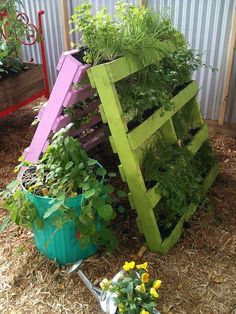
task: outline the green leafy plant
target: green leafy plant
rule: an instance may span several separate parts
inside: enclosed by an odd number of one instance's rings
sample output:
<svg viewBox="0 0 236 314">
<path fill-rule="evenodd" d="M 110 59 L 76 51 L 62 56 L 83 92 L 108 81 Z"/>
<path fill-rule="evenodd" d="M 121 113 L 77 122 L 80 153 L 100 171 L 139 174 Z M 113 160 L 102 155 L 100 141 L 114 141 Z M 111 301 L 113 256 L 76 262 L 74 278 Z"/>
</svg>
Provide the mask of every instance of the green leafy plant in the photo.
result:
<svg viewBox="0 0 236 314">
<path fill-rule="evenodd" d="M 158 135 L 153 143 L 144 151 L 142 163 L 142 171 L 148 187 L 158 183 L 157 191 L 161 196 L 162 198 L 155 211 L 163 235 L 167 235 L 173 228 L 181 216 L 188 210 L 191 203 L 197 204 L 203 199 L 202 190 L 202 185 L 204 178 L 215 162 L 215 155 L 208 143 L 204 144 L 194 157 L 186 147 L 177 144 L 169 145 L 161 135 Z"/>
<path fill-rule="evenodd" d="M 87 2 L 75 8 L 75 14 L 72 15 L 72 21 L 74 25 L 74 31 L 79 30 L 82 35 L 82 41 L 83 45 L 87 46 L 89 50 L 85 53 L 85 61 L 95 65 L 103 62 L 110 61 L 122 56 L 133 56 L 139 63 L 144 64 L 156 57 L 161 48 L 159 42 L 165 40 L 170 40 L 179 47 L 185 43 L 183 36 L 172 26 L 170 19 L 165 19 L 160 15 L 154 13 L 146 8 L 139 8 L 131 4 L 119 2 L 116 7 L 117 14 L 113 17 L 107 13 L 106 9 L 104 8 L 94 16 L 91 12 L 92 5 Z"/>
<path fill-rule="evenodd" d="M 123 266 L 123 271 L 117 280 L 110 281 L 105 278 L 100 284 L 100 285 L 104 292 L 103 297 L 105 300 L 107 293 L 112 293 L 112 296 L 114 296 L 115 302 L 118 308 L 117 312 L 125 314 L 149 314 L 160 313 L 156 311 L 157 304 L 157 300 L 159 296 L 158 292 L 157 292 L 161 285 L 161 280 L 154 280 L 150 278 L 148 271 L 148 263 L 138 264 L 136 265 L 134 261 L 129 262 L 125 262 Z"/>
<path fill-rule="evenodd" d="M 19 73 L 25 67 L 21 59 L 22 54 L 21 43 L 22 39 L 30 38 L 32 29 L 25 27 L 24 21 L 18 16 L 17 17 L 18 12 L 17 10 L 19 5 L 23 5 L 21 0 L 4 0 L 0 2 L 0 78 L 5 77 L 10 74 Z"/>
<path fill-rule="evenodd" d="M 17 181 L 17 186 L 13 190 L 11 185 L 3 194 L 5 208 L 8 209 L 14 222 L 25 225 L 24 220 L 28 226 L 34 221 L 37 223 L 38 227 L 43 227 L 45 219 L 54 214 L 53 223 L 57 229 L 62 228 L 65 223 L 70 221 L 74 221 L 78 231 L 77 236 L 85 246 L 90 240 L 100 245 L 107 245 L 108 249 L 113 250 L 117 243 L 117 240 L 109 228 L 110 221 L 116 216 L 115 212 L 113 208 L 116 204 L 120 197 L 126 197 L 119 191 L 115 193 L 114 188 L 110 183 L 110 178 L 114 176 L 114 173 L 106 174 L 106 170 L 100 166 L 96 160 L 89 158 L 77 139 L 66 135 L 72 125 L 70 124 L 66 128 L 61 130 L 53 136 L 52 141 L 41 159 L 37 162 L 33 164 L 27 163 L 23 160 L 18 169 L 24 166 L 28 166 L 22 177 L 22 182 Z M 43 219 L 39 218 L 32 209 L 32 205 L 27 196 L 28 192 L 40 196 L 51 198 L 50 202 L 51 206 L 44 214 Z M 82 194 L 81 208 L 79 214 L 73 209 L 66 206 L 66 198 L 75 197 Z M 16 206 L 19 202 L 20 206 Z"/>
<path fill-rule="evenodd" d="M 172 97 L 187 84 L 190 82 L 193 72 L 202 66 L 212 68 L 202 63 L 201 54 L 190 49 L 185 45 L 180 49 L 173 53 L 167 55 L 157 64 L 153 64 L 149 66 L 129 77 L 116 83 L 117 90 L 120 98 L 122 107 L 124 114 L 124 119 L 127 123 L 132 120 L 137 124 L 141 123 L 156 110 L 160 108 L 162 109 L 162 115 L 166 111 L 171 111 L 173 108 Z"/>
</svg>

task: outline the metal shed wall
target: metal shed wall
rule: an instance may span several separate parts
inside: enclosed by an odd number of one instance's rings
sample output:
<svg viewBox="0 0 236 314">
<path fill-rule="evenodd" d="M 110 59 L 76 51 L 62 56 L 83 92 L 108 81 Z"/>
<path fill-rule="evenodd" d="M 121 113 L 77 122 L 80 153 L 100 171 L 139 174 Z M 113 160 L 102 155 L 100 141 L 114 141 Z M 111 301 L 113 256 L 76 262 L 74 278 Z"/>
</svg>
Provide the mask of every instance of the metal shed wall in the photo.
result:
<svg viewBox="0 0 236 314">
<path fill-rule="evenodd" d="M 223 90 L 223 86 L 225 78 L 225 72 L 229 42 L 229 38 L 232 21 L 232 17 L 236 0 L 149 0 L 148 3 L 151 8 L 164 14 L 168 13 L 170 15 L 175 27 L 184 33 L 192 48 L 205 52 L 203 62 L 219 69 L 213 72 L 208 69 L 201 69 L 197 71 L 196 76 L 200 86 L 199 99 L 204 117 L 208 119 L 217 120 L 219 115 L 219 109 L 222 102 Z M 50 0 L 23 0 L 24 5 L 24 9 L 30 16 L 32 21 L 36 23 L 37 11 L 41 9 L 45 10 L 46 14 L 43 21 L 49 73 L 51 86 L 52 86 L 56 78 L 56 65 L 60 55 L 63 50 L 63 33 L 60 13 L 60 1 Z M 228 106 L 226 118 L 228 122 L 236 122 L 236 98 L 233 92 L 236 86 L 236 79 L 234 74 L 231 79 L 231 92 L 228 102 Z M 92 0 L 94 13 L 106 5 L 109 13 L 114 13 L 115 1 L 109 0 Z M 28 59 L 33 55 L 36 61 L 40 61 L 38 48 L 24 47 L 24 57 Z M 69 17 L 73 12 L 74 8 L 84 0 L 69 0 Z M 79 33 L 73 35 L 72 41 L 78 42 L 79 38 Z M 126 2 L 137 4 L 139 0 L 131 0 Z M 233 74 L 236 70 L 236 62 L 234 62 Z"/>
</svg>

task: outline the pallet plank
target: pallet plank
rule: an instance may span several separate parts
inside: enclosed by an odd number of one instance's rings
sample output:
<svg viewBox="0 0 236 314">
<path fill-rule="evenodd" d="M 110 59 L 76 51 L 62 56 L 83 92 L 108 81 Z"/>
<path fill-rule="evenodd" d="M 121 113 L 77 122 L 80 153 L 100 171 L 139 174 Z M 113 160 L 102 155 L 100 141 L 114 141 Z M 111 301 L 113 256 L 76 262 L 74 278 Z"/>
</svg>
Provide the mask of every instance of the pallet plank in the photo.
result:
<svg viewBox="0 0 236 314">
<path fill-rule="evenodd" d="M 135 150 L 144 143 L 174 115 L 177 112 L 189 101 L 196 95 L 198 91 L 198 87 L 196 81 L 194 81 L 191 83 L 174 97 L 170 100 L 174 103 L 174 109 L 170 111 L 165 111 L 163 115 L 163 108 L 159 109 L 151 116 L 140 125 L 131 131 L 128 135 L 129 142 L 133 150 Z"/>
</svg>

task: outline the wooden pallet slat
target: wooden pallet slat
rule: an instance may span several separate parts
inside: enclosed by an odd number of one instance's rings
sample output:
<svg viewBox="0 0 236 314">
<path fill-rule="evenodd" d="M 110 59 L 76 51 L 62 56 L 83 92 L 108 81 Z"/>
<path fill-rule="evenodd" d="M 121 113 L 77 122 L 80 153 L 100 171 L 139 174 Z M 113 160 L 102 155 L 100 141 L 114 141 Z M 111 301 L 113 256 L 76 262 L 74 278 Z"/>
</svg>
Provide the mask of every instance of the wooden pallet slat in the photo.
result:
<svg viewBox="0 0 236 314">
<path fill-rule="evenodd" d="M 110 140 L 114 151 L 118 153 L 121 164 L 119 168 L 122 178 L 126 180 L 130 191 L 129 196 L 131 207 L 136 209 L 138 217 L 137 222 L 140 232 L 144 233 L 148 245 L 151 250 L 163 253 L 168 251 L 178 240 L 182 232 L 183 224 L 196 210 L 197 205 L 191 204 L 189 208 L 176 225 L 170 236 L 163 240 L 160 233 L 154 212 L 155 207 L 161 199 L 161 195 L 158 192 L 158 183 L 153 187 L 147 190 L 142 174 L 140 166 L 140 149 L 142 149 L 144 144 L 149 145 L 155 133 L 160 130 L 164 138 L 170 145 L 177 142 L 178 138 L 176 134 L 174 124 L 172 120 L 175 114 L 187 104 L 192 104 L 197 116 L 196 127 L 201 127 L 187 146 L 187 147 L 194 155 L 208 138 L 208 130 L 203 120 L 197 107 L 196 95 L 198 91 L 197 83 L 194 81 L 178 93 L 172 100 L 174 109 L 163 114 L 163 109 L 159 109 L 149 118 L 136 128 L 129 132 L 122 118 L 122 109 L 114 83 L 134 73 L 143 67 L 131 58 L 121 58 L 111 62 L 93 67 L 88 70 L 88 76 L 93 87 L 96 87 L 102 103 L 102 108 L 104 119 L 108 124 L 111 134 Z M 215 167 L 207 177 L 204 182 L 203 186 L 204 194 L 213 182 L 217 174 Z M 160 53 L 154 62 L 162 58 L 164 54 Z M 166 45 L 167 48 L 174 51 L 175 47 Z"/>
<path fill-rule="evenodd" d="M 164 113 L 162 108 L 159 109 L 151 116 L 140 125 L 131 131 L 128 135 L 129 140 L 131 147 L 135 150 L 151 137 L 155 132 L 159 129 L 177 112 L 189 101 L 196 95 L 198 89 L 196 81 L 193 81 L 183 90 L 170 100 L 173 102 L 173 110 Z"/>
<path fill-rule="evenodd" d="M 66 126 L 71 120 L 69 116 L 63 113 L 65 107 L 73 106 L 76 103 L 86 98 L 91 97 L 94 91 L 88 83 L 85 83 L 87 75 L 86 71 L 89 66 L 81 64 L 73 55 L 79 51 L 77 50 L 68 51 L 63 53 L 59 61 L 57 68 L 59 73 L 48 101 L 41 109 L 38 115 L 39 123 L 29 148 L 25 149 L 24 154 L 25 161 L 36 162 L 41 156 L 41 155 L 46 149 L 49 143 L 52 132 L 59 130 L 61 128 Z M 81 134 L 88 128 L 92 128 L 96 125 L 101 122 L 101 116 L 96 112 L 95 115 L 90 121 L 79 128 L 76 132 L 77 136 Z M 84 139 L 84 145 L 89 149 L 95 146 L 103 140 L 105 136 L 101 136 L 101 131 L 97 130 L 94 134 L 88 137 L 89 143 L 90 144 L 86 145 L 86 139 Z M 96 111 L 98 107 L 98 102 L 92 101 L 86 109 L 76 110 L 75 114 L 79 117 L 87 115 L 92 111 Z M 73 88 L 74 83 L 81 83 L 81 87 L 77 89 Z M 93 136 L 97 137 L 93 141 Z"/>
</svg>

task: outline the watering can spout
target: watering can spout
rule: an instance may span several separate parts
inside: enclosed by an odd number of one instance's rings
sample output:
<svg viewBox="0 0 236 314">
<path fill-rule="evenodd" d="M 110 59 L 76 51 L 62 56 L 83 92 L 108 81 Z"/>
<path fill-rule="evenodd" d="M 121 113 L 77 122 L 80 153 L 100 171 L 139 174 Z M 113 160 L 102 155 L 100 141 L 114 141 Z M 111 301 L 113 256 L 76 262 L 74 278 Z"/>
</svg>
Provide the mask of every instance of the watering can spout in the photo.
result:
<svg viewBox="0 0 236 314">
<path fill-rule="evenodd" d="M 76 271 L 79 276 L 83 282 L 96 299 L 100 302 L 100 298 L 102 293 L 102 290 L 99 288 L 94 286 L 91 282 L 79 268 L 81 265 L 83 261 L 84 260 L 80 260 L 74 264 L 68 271 L 68 273 L 71 273 Z"/>
</svg>

